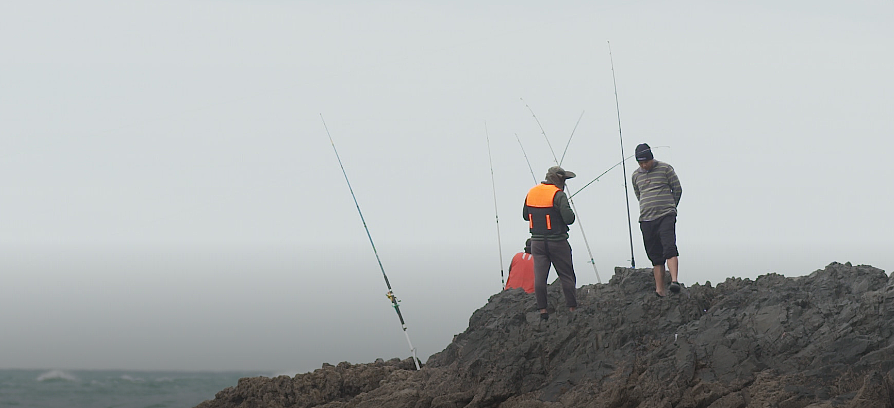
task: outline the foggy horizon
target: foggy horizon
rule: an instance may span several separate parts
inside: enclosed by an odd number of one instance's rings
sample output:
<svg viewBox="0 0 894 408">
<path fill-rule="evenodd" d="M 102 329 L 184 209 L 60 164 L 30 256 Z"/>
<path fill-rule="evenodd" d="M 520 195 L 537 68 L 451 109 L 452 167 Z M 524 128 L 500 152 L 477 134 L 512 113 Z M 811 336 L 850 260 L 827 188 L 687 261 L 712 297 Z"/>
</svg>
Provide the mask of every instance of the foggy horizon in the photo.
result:
<svg viewBox="0 0 894 408">
<path fill-rule="evenodd" d="M 4 218 L 0 235 L 0 325 L 3 329 L 0 368 L 307 371 L 342 361 L 357 363 L 411 356 L 374 255 L 322 121 L 324 117 L 422 361 L 466 329 L 470 315 L 501 289 L 501 274 L 530 233 L 520 214 L 525 193 L 554 163 L 575 130 L 562 166 L 578 175 L 567 184 L 575 192 L 620 160 L 619 115 L 625 154 L 644 142 L 656 147 L 655 158 L 673 165 L 683 186 L 677 225 L 681 283 L 688 285 L 774 273 L 802 277 L 833 262 L 866 264 L 893 271 L 888 153 L 894 149 L 893 2 L 756 2 L 745 4 L 632 2 L 390 2 L 174 1 L 138 2 L 40 0 L 0 5 L 0 113 L 0 207 Z M 578 287 L 598 282 L 578 225 L 583 225 L 601 282 L 607 283 L 616 267 L 630 266 L 627 205 L 631 206 L 635 266 L 649 267 L 636 222 L 637 200 L 623 191 L 636 164 L 630 160 L 574 196 L 578 220 L 569 230 Z"/>
</svg>

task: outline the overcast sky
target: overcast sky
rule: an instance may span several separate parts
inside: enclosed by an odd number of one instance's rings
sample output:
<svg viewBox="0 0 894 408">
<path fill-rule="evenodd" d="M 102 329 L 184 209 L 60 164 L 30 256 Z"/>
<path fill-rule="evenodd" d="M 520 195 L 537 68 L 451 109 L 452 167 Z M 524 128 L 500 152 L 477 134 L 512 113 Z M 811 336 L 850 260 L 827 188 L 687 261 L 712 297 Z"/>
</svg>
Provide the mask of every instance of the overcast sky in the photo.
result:
<svg viewBox="0 0 894 408">
<path fill-rule="evenodd" d="M 689 285 L 771 273 L 803 276 L 836 260 L 894 270 L 891 155 L 894 145 L 894 1 L 761 1 L 742 3 L 707 1 L 453 1 L 449 2 L 271 1 L 52 1 L 0 2 L 0 124 L 0 368 L 253 369 L 295 373 L 317 369 L 321 364 L 409 356 L 409 348 L 385 294 L 386 286 L 321 120 L 325 118 L 422 360 L 446 347 L 467 325 L 470 314 L 501 289 L 501 273 L 528 236 L 521 212 L 524 195 L 534 182 L 516 134 L 539 181 L 563 150 L 580 118 L 562 165 L 579 176 L 567 184 L 573 192 L 621 160 L 608 40 L 612 48 L 625 153 L 644 141 L 656 146 L 655 157 L 674 166 L 684 188 L 677 225 L 681 282 Z M 615 267 L 631 264 L 624 185 L 636 162 L 628 162 L 626 176 L 619 166 L 573 198 L 600 276 L 593 269 L 579 226 L 570 231 L 579 286 L 609 280 Z M 649 266 L 634 223 L 635 260 L 638 267 Z M 490 139 L 496 190 L 496 214 L 486 138 Z M 637 204 L 631 190 L 629 200 L 635 223 Z"/>
</svg>

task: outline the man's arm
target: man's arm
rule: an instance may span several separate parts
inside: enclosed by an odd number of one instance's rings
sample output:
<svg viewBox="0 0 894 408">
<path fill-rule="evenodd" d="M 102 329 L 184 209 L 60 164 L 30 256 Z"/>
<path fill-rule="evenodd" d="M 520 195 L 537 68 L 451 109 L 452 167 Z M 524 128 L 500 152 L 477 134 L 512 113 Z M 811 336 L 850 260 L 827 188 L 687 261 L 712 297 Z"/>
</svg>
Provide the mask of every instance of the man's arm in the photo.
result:
<svg viewBox="0 0 894 408">
<path fill-rule="evenodd" d="M 640 192 L 636 179 L 636 173 L 634 172 L 631 177 L 631 179 L 635 195 L 638 201 L 640 200 Z"/>
<path fill-rule="evenodd" d="M 563 219 L 567 225 L 571 225 L 575 220 L 575 215 L 571 207 L 567 195 L 562 191 L 560 191 L 555 194 L 554 199 L 554 205 L 559 211 Z"/>
<path fill-rule="evenodd" d="M 680 200 L 682 195 L 682 188 L 679 179 L 674 170 L 672 166 L 668 165 L 669 171 L 668 169 L 667 176 L 668 184 L 670 188 L 675 202 L 675 206 L 679 205 Z"/>
</svg>

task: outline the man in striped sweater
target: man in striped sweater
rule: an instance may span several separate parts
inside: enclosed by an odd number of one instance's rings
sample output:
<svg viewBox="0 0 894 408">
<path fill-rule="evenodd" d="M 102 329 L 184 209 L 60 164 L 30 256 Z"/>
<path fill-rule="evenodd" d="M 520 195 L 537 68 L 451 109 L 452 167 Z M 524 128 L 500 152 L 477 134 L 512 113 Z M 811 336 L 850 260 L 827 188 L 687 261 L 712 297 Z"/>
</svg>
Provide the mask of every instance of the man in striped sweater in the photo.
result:
<svg viewBox="0 0 894 408">
<path fill-rule="evenodd" d="M 653 271 L 656 284 L 656 295 L 664 297 L 666 293 L 664 280 L 665 262 L 671 275 L 670 292 L 677 293 L 682 289 L 678 281 L 678 253 L 676 242 L 675 228 L 677 209 L 682 193 L 680 182 L 672 166 L 666 163 L 655 160 L 648 144 L 643 143 L 637 146 L 635 155 L 640 167 L 632 173 L 633 188 L 640 205 L 640 214 L 639 221 L 647 254 L 653 266 Z"/>
</svg>

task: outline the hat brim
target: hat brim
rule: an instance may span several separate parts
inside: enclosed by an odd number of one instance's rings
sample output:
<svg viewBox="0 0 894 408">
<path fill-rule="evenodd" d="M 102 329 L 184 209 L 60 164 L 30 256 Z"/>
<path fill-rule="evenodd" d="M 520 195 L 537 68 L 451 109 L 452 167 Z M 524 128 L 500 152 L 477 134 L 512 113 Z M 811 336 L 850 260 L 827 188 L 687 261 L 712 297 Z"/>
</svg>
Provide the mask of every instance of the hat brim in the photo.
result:
<svg viewBox="0 0 894 408">
<path fill-rule="evenodd" d="M 563 173 L 565 173 L 565 179 L 568 179 L 576 177 L 576 175 L 574 172 L 568 171 L 567 170 Z"/>
</svg>

